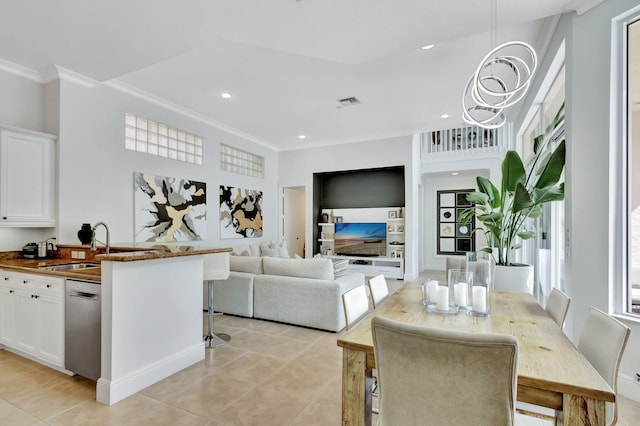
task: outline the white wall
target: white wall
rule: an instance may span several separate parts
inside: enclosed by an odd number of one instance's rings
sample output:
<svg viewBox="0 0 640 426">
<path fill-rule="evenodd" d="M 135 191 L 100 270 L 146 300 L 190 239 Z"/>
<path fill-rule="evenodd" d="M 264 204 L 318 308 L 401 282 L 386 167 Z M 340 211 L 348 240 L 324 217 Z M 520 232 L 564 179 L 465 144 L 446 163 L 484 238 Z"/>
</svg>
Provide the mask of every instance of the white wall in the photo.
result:
<svg viewBox="0 0 640 426">
<path fill-rule="evenodd" d="M 413 163 L 412 154 L 414 150 L 414 142 L 411 136 L 360 142 L 326 147 L 284 151 L 279 153 L 279 162 L 282 166 L 279 172 L 279 184 L 284 187 L 293 186 L 305 186 L 307 199 L 306 208 L 307 237 L 306 246 L 313 247 L 312 237 L 313 233 L 312 203 L 313 191 L 313 174 L 323 172 L 364 169 L 397 166 L 405 166 L 405 227 L 406 243 L 405 273 L 406 277 L 417 277 L 418 271 L 418 238 L 416 234 L 417 226 L 417 197 L 413 196 L 418 183 L 414 177 L 415 167 Z"/>
<path fill-rule="evenodd" d="M 599 5 L 584 15 L 567 14 L 561 19 L 550 46 L 549 53 L 541 62 L 541 66 L 530 92 L 535 94 L 559 44 L 566 38 L 566 127 L 567 153 L 566 178 L 566 226 L 569 231 L 569 245 L 566 255 L 565 283 L 567 291 L 573 298 L 565 331 L 575 342 L 581 332 L 588 308 L 594 306 L 606 311 L 616 310 L 613 289 L 621 284 L 613 279 L 612 263 L 614 255 L 614 227 L 609 225 L 620 221 L 610 213 L 611 201 L 620 187 L 610 186 L 610 130 L 611 46 L 612 18 L 637 5 L 637 0 L 609 0 Z M 620 384 L 621 393 L 639 400 L 640 388 L 634 382 L 635 372 L 640 370 L 640 324 L 636 321 L 623 320 L 633 331 L 623 359 L 620 372 L 623 380 Z M 614 139 L 614 146 L 620 143 Z"/>
<path fill-rule="evenodd" d="M 166 176 L 183 177 L 207 183 L 207 237 L 204 243 L 212 245 L 231 245 L 242 240 L 220 240 L 218 215 L 219 207 L 219 184 L 263 191 L 264 240 L 276 240 L 278 235 L 277 206 L 277 182 L 278 158 L 274 151 L 186 116 L 106 86 L 101 85 L 89 88 L 62 80 L 60 84 L 59 188 L 59 242 L 78 243 L 77 233 L 82 223 L 103 221 L 109 225 L 112 242 L 132 242 L 134 237 L 133 210 L 133 172 L 143 172 Z M 204 136 L 204 157 L 202 166 L 126 150 L 124 146 L 124 116 L 128 112 Z M 219 171 L 219 148 L 221 142 L 263 156 L 265 160 L 265 179 L 258 179 Z"/>
<path fill-rule="evenodd" d="M 29 79 L 0 70 L 0 93 L 2 93 L 2 99 L 0 102 L 0 123 L 32 130 L 44 132 L 48 131 L 45 126 L 45 119 L 44 94 L 43 85 Z"/>
</svg>

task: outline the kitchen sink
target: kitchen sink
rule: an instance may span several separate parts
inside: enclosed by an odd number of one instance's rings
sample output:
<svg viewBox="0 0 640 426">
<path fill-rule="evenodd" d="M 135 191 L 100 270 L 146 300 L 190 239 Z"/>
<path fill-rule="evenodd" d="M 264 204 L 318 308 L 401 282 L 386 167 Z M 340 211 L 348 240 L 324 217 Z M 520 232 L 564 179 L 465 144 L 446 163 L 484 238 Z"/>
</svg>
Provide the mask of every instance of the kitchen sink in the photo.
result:
<svg viewBox="0 0 640 426">
<path fill-rule="evenodd" d="M 40 269 L 52 270 L 55 271 L 78 270 L 100 268 L 100 263 L 95 263 L 84 262 L 80 263 L 74 263 L 64 264 L 45 266 L 40 267 Z"/>
</svg>

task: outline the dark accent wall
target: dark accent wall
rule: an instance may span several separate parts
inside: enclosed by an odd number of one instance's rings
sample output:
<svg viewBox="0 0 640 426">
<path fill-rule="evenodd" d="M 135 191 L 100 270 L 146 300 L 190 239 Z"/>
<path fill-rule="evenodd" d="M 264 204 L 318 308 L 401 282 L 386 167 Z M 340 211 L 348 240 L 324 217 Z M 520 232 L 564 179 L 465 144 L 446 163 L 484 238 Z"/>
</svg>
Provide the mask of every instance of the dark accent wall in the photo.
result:
<svg viewBox="0 0 640 426">
<path fill-rule="evenodd" d="M 318 173 L 314 174 L 314 199 L 317 192 L 319 198 L 319 208 L 327 209 L 352 208 L 366 208 L 400 206 L 405 206 L 405 189 L 404 166 L 372 169 L 354 170 L 335 172 Z"/>
<path fill-rule="evenodd" d="M 405 189 L 404 166 L 319 173 L 313 173 L 313 206 L 314 224 L 317 225 L 322 209 L 394 207 L 405 207 Z M 319 231 L 318 226 L 314 226 L 314 253 L 319 252 L 318 236 Z"/>
</svg>

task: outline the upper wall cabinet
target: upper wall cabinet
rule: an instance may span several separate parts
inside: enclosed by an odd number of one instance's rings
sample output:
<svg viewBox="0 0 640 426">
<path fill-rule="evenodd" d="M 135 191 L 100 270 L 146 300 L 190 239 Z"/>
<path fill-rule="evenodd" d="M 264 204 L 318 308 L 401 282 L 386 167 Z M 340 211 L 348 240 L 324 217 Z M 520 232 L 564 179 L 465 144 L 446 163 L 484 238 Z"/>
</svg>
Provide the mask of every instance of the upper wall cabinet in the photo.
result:
<svg viewBox="0 0 640 426">
<path fill-rule="evenodd" d="M 52 227 L 56 225 L 55 214 L 55 140 L 55 136 L 37 132 L 4 126 L 0 126 L 0 226 L 25 227 Z"/>
</svg>

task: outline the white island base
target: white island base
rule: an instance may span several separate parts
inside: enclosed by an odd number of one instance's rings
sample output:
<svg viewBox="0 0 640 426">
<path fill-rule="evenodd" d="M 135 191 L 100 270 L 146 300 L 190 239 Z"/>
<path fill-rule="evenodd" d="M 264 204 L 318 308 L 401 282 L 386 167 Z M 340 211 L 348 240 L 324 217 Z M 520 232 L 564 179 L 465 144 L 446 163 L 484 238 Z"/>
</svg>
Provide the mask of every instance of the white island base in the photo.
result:
<svg viewBox="0 0 640 426">
<path fill-rule="evenodd" d="M 203 359 L 206 353 L 202 337 L 203 325 L 202 298 L 203 278 L 203 255 L 197 255 L 160 258 L 130 261 L 109 261 L 109 254 L 102 258 L 102 273 L 101 376 L 97 382 L 97 401 L 111 405 Z M 214 254 L 227 258 L 221 265 L 228 267 L 228 253 Z"/>
</svg>

